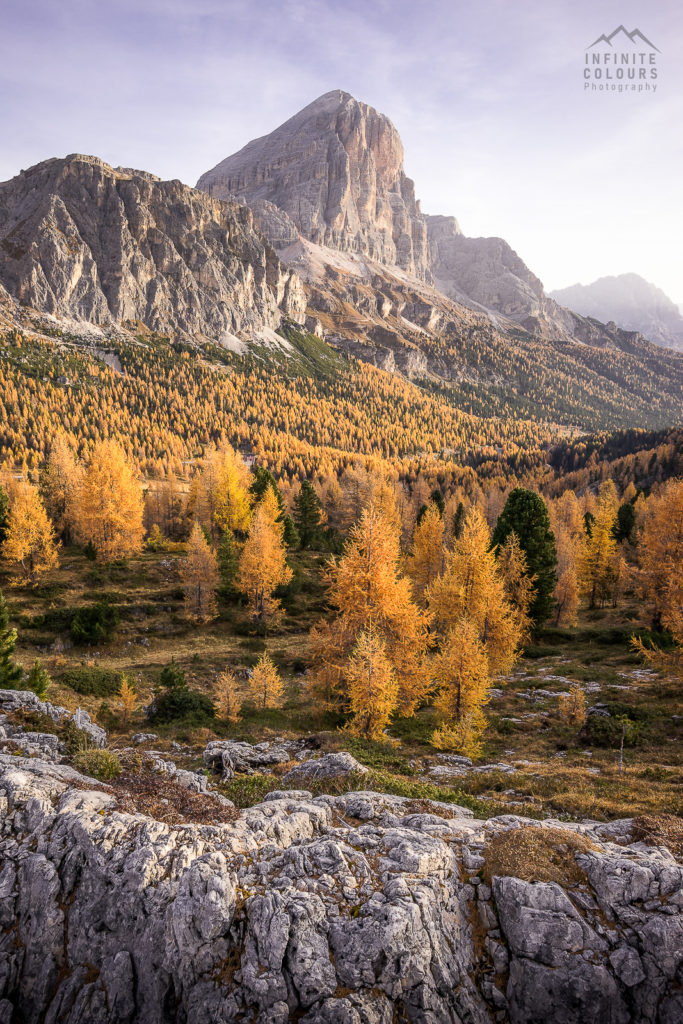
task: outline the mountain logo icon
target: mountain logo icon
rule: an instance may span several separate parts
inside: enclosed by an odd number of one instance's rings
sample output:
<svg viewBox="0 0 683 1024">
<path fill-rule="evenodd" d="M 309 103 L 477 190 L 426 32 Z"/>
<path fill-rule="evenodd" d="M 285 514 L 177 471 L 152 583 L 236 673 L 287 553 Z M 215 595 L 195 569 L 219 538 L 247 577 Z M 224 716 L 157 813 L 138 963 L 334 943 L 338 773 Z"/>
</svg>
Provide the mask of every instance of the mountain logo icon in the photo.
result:
<svg viewBox="0 0 683 1024">
<path fill-rule="evenodd" d="M 590 49 L 600 43 L 605 43 L 612 47 L 613 41 L 616 37 L 625 37 L 616 40 L 623 43 L 626 39 L 630 44 L 635 45 L 639 39 L 654 51 L 661 52 L 638 28 L 633 29 L 631 32 L 627 31 L 623 25 L 619 25 L 613 32 L 608 35 L 602 34 L 586 49 Z"/>
</svg>

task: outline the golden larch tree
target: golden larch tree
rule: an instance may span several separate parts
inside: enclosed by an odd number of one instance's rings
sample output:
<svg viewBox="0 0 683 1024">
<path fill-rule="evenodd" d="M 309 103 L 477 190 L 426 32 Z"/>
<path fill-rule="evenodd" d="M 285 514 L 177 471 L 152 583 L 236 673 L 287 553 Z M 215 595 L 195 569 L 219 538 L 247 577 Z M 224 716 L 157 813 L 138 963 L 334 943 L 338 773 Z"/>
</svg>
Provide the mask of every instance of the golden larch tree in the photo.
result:
<svg viewBox="0 0 683 1024">
<path fill-rule="evenodd" d="M 2 547 L 2 554 L 9 566 L 13 585 L 33 585 L 43 575 L 58 565 L 57 546 L 54 539 L 53 527 L 49 520 L 37 489 L 27 481 L 16 481 L 10 489 L 10 502 L 7 520 L 7 534 Z"/>
<path fill-rule="evenodd" d="M 617 543 L 613 535 L 617 515 L 618 501 L 613 482 L 608 480 L 609 486 L 603 484 L 597 499 L 590 533 L 581 549 L 577 565 L 580 587 L 587 596 L 590 608 L 594 609 L 599 602 L 602 606 L 611 597 L 615 576 L 615 561 L 617 557 Z"/>
<path fill-rule="evenodd" d="M 273 661 L 265 651 L 259 659 L 249 679 L 249 686 L 254 702 L 259 709 L 278 708 L 282 706 L 284 684 Z"/>
<path fill-rule="evenodd" d="M 379 739 L 386 728 L 391 714 L 397 706 L 398 694 L 398 683 L 392 666 L 387 656 L 384 645 L 371 627 L 361 632 L 345 671 L 348 690 L 349 706 L 353 716 L 349 728 L 353 734 L 370 739 Z"/>
<path fill-rule="evenodd" d="M 648 498 L 643 515 L 643 525 L 638 550 L 640 590 L 646 602 L 652 623 L 657 628 L 661 626 L 664 616 L 672 607 L 672 591 L 678 590 L 678 582 L 683 572 L 683 480 L 670 480 L 661 490 L 659 494 L 653 494 Z"/>
<path fill-rule="evenodd" d="M 579 587 L 576 572 L 573 567 L 567 567 L 559 576 L 553 593 L 556 603 L 554 624 L 559 627 L 568 627 L 576 624 L 579 604 Z"/>
<path fill-rule="evenodd" d="M 208 621 L 217 615 L 217 604 L 216 595 L 220 580 L 216 556 L 207 541 L 201 526 L 195 522 L 191 532 L 187 547 L 187 557 L 181 568 L 180 572 L 185 598 L 185 609 L 187 617 L 198 621 Z"/>
<path fill-rule="evenodd" d="M 327 703 L 348 704 L 346 685 L 349 659 L 362 633 L 372 627 L 375 636 L 381 641 L 398 683 L 398 703 L 402 714 L 412 714 L 429 691 L 429 682 L 422 663 L 428 644 L 427 617 L 415 604 L 409 579 L 402 574 L 398 524 L 389 511 L 372 505 L 365 509 L 358 524 L 352 528 L 342 557 L 329 565 L 326 577 L 329 603 L 338 612 L 332 621 L 319 624 L 310 632 L 319 693 Z"/>
<path fill-rule="evenodd" d="M 217 450 L 210 451 L 204 458 L 192 483 L 190 495 L 190 507 L 200 522 L 210 530 L 214 538 L 219 533 L 229 530 L 234 533 L 243 533 L 247 531 L 251 518 L 251 501 L 249 489 L 251 476 L 241 457 L 227 442 Z"/>
<path fill-rule="evenodd" d="M 66 435 L 60 431 L 56 435 L 52 443 L 49 455 L 40 477 L 40 490 L 45 506 L 46 511 L 52 522 L 58 537 L 66 544 L 70 543 L 72 534 L 75 499 L 82 479 L 83 467 L 76 457 L 73 447 Z"/>
<path fill-rule="evenodd" d="M 141 487 L 120 445 L 113 440 L 105 440 L 96 445 L 76 492 L 73 517 L 76 536 L 81 543 L 92 542 L 101 561 L 108 562 L 140 552 L 144 533 L 143 524 L 144 501 Z"/>
<path fill-rule="evenodd" d="M 530 635 L 532 621 L 528 613 L 534 598 L 534 584 L 536 576 L 529 573 L 525 552 L 521 547 L 516 533 L 512 531 L 498 550 L 497 557 L 498 568 L 502 577 L 505 595 L 517 619 L 520 630 L 520 642 L 525 643 Z"/>
<path fill-rule="evenodd" d="M 125 674 L 122 678 L 118 693 L 118 704 L 123 724 L 127 726 L 136 709 L 138 704 L 136 691 L 129 682 Z"/>
<path fill-rule="evenodd" d="M 583 686 L 578 681 L 571 684 L 568 694 L 564 695 L 559 698 L 558 705 L 559 714 L 562 719 L 579 730 L 583 727 L 587 719 L 587 705 L 585 693 Z"/>
<path fill-rule="evenodd" d="M 516 660 L 523 637 L 523 630 L 519 615 L 507 599 L 504 582 L 494 554 L 490 549 L 490 531 L 481 510 L 473 505 L 465 515 L 461 536 L 456 539 L 452 550 L 446 553 L 444 574 L 427 590 L 428 605 L 433 621 L 443 634 L 466 618 L 475 626 L 479 640 L 485 645 L 491 673 L 496 674 L 509 670 Z"/>
<path fill-rule="evenodd" d="M 214 694 L 217 717 L 229 723 L 234 723 L 239 720 L 243 702 L 243 698 L 234 673 L 229 670 L 225 670 L 217 676 Z"/>
<path fill-rule="evenodd" d="M 412 551 L 406 561 L 406 570 L 411 580 L 416 600 L 423 608 L 426 604 L 426 590 L 440 575 L 444 568 L 444 521 L 436 505 L 431 502 L 420 522 L 416 525 L 413 535 Z"/>
<path fill-rule="evenodd" d="M 279 519 L 280 511 L 274 491 L 268 487 L 254 513 L 247 538 L 240 556 L 235 586 L 248 597 L 254 622 L 267 623 L 276 617 L 280 610 L 280 603 L 274 595 L 276 588 L 288 584 L 293 574 L 286 560 L 286 550 L 283 538 L 283 526 Z"/>
<path fill-rule="evenodd" d="M 448 629 L 439 654 L 433 659 L 432 670 L 437 693 L 434 704 L 439 724 L 432 737 L 432 744 L 440 749 L 454 749 L 468 756 L 476 755 L 480 748 L 480 737 L 486 723 L 483 709 L 488 700 L 488 693 L 491 683 L 489 661 L 485 646 L 480 640 L 476 624 L 464 618 Z"/>
</svg>

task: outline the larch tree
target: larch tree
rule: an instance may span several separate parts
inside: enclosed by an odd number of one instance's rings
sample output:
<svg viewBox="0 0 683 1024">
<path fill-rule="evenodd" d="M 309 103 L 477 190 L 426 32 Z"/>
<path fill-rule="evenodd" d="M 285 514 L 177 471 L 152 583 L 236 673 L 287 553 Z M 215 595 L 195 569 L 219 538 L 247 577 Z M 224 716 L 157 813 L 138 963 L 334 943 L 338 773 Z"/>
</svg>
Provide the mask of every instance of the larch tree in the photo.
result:
<svg viewBox="0 0 683 1024">
<path fill-rule="evenodd" d="M 554 592 L 554 596 L 556 603 L 554 622 L 555 626 L 562 627 L 568 627 L 576 624 L 579 605 L 579 586 L 576 571 L 573 567 L 568 567 L 560 574 Z"/>
<path fill-rule="evenodd" d="M 516 660 L 524 635 L 519 616 L 507 598 L 504 581 L 491 546 L 489 529 L 481 510 L 473 505 L 466 514 L 461 535 L 446 554 L 444 574 L 432 584 L 427 593 L 428 606 L 433 622 L 443 635 L 465 618 L 474 625 L 479 640 L 485 645 L 491 673 L 496 674 L 509 670 Z"/>
<path fill-rule="evenodd" d="M 137 707 L 137 696 L 134 687 L 130 684 L 126 675 L 123 675 L 118 692 L 118 704 L 121 715 L 122 723 L 127 726 Z"/>
<path fill-rule="evenodd" d="M 534 576 L 534 596 L 528 613 L 534 625 L 539 626 L 550 616 L 553 606 L 552 593 L 555 586 L 557 558 L 555 542 L 546 505 L 542 497 L 536 492 L 516 487 L 509 495 L 496 524 L 492 539 L 493 546 L 501 546 L 512 531 L 516 533 L 521 547 L 525 554 L 529 573 Z"/>
<path fill-rule="evenodd" d="M 210 451 L 201 462 L 199 473 L 194 477 L 190 499 L 195 515 L 211 532 L 214 540 L 218 533 L 228 530 L 242 534 L 247 531 L 251 517 L 251 499 L 250 492 L 251 476 L 241 457 L 227 442 L 217 450 Z"/>
<path fill-rule="evenodd" d="M 506 598 L 514 610 L 519 622 L 522 642 L 526 642 L 530 636 L 531 628 L 530 608 L 534 598 L 534 589 L 535 577 L 529 574 L 526 556 L 521 547 L 516 533 L 512 531 L 497 551 L 498 567 L 503 581 Z"/>
<path fill-rule="evenodd" d="M 346 668 L 349 708 L 353 716 L 349 726 L 351 733 L 374 741 L 381 738 L 398 701 L 398 681 L 381 639 L 370 626 L 367 630 L 362 631 L 354 648 Z"/>
<path fill-rule="evenodd" d="M 283 698 L 283 682 L 272 659 L 265 651 L 259 659 L 249 680 L 249 686 L 254 702 L 259 709 L 277 708 L 281 707 Z"/>
<path fill-rule="evenodd" d="M 96 445 L 75 494 L 74 523 L 76 538 L 81 543 L 94 545 L 99 561 L 108 562 L 130 556 L 140 551 L 144 535 L 143 522 L 144 504 L 142 490 L 120 444 L 111 440 L 105 440 Z"/>
<path fill-rule="evenodd" d="M 326 703 L 348 705 L 347 674 L 349 660 L 362 634 L 372 628 L 374 637 L 383 644 L 386 656 L 394 671 L 398 685 L 398 707 L 403 714 L 412 714 L 429 691 L 429 683 L 422 663 L 428 645 L 427 618 L 414 602 L 409 579 L 402 574 L 399 536 L 400 526 L 386 507 L 371 505 L 363 511 L 360 521 L 351 529 L 344 552 L 338 562 L 332 561 L 327 571 L 328 601 L 336 611 L 335 619 L 318 625 L 310 632 L 319 691 Z"/>
<path fill-rule="evenodd" d="M 252 518 L 248 536 L 240 556 L 236 584 L 237 588 L 248 597 L 254 621 L 261 624 L 266 624 L 277 616 L 280 610 L 280 603 L 274 595 L 277 588 L 286 585 L 292 578 L 293 573 L 286 561 L 286 552 L 283 539 L 283 524 L 279 521 L 280 511 L 276 497 L 271 488 L 267 488 Z"/>
<path fill-rule="evenodd" d="M 611 487 L 602 486 L 596 505 L 590 532 L 581 550 L 578 562 L 580 587 L 587 597 L 591 609 L 603 604 L 611 598 L 615 577 L 615 562 L 617 555 L 617 544 L 613 532 L 617 514 L 618 502 L 613 484 L 610 480 Z"/>
<path fill-rule="evenodd" d="M 575 682 L 571 684 L 568 694 L 561 696 L 558 702 L 558 710 L 561 718 L 569 724 L 580 730 L 586 722 L 587 718 L 587 702 L 584 688 L 580 682 Z"/>
<path fill-rule="evenodd" d="M 485 646 L 480 640 L 476 626 L 471 620 L 464 618 L 448 629 L 439 652 L 433 660 L 432 671 L 437 692 L 434 704 L 439 725 L 432 737 L 431 743 L 439 749 L 454 749 L 467 756 L 477 755 L 480 748 L 480 738 L 486 722 L 483 710 L 488 700 L 488 693 L 491 683 L 489 661 Z"/>
<path fill-rule="evenodd" d="M 444 541 L 444 520 L 436 503 L 429 503 L 425 513 L 416 525 L 413 536 L 412 551 L 406 561 L 406 571 L 412 583 L 416 600 L 423 608 L 426 604 L 426 593 L 429 587 L 443 571 L 445 554 Z"/>
<path fill-rule="evenodd" d="M 25 480 L 13 484 L 10 495 L 10 506 L 7 523 L 7 534 L 1 551 L 10 568 L 11 580 L 14 585 L 34 585 L 41 576 L 58 565 L 57 546 L 54 539 L 53 529 L 36 488 Z"/>
<path fill-rule="evenodd" d="M 235 723 L 239 720 L 243 701 L 243 697 L 241 693 L 234 673 L 226 669 L 218 675 L 214 692 L 216 712 L 217 717 L 229 723 Z"/>
<path fill-rule="evenodd" d="M 683 480 L 670 480 L 657 495 L 652 495 L 648 498 L 644 514 L 642 533 L 638 547 L 638 556 L 640 573 L 639 578 L 641 593 L 647 604 L 652 624 L 656 628 L 660 628 L 665 614 L 672 608 L 672 592 L 677 592 L 680 575 L 683 571 Z"/>
<path fill-rule="evenodd" d="M 181 568 L 180 572 L 185 598 L 185 610 L 188 618 L 198 621 L 207 621 L 215 617 L 217 613 L 216 594 L 220 580 L 216 556 L 207 541 L 203 530 L 199 523 L 195 522 L 188 542 L 186 559 Z"/>
<path fill-rule="evenodd" d="M 75 497 L 82 480 L 83 468 L 77 458 L 72 445 L 64 432 L 59 432 L 53 440 L 47 460 L 40 477 L 40 490 L 46 511 L 52 522 L 57 535 L 65 544 L 69 544 L 72 538 Z"/>
</svg>

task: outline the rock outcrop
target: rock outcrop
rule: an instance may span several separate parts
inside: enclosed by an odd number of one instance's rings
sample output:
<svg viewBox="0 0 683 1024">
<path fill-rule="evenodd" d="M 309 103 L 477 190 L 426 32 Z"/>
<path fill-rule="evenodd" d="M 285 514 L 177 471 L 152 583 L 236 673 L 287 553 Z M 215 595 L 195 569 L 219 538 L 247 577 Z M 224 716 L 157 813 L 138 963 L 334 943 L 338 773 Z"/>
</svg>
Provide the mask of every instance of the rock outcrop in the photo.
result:
<svg viewBox="0 0 683 1024">
<path fill-rule="evenodd" d="M 0 285 L 21 304 L 47 313 L 103 325 L 139 320 L 152 330 L 218 339 L 224 334 L 244 336 L 254 329 L 278 327 L 283 314 L 301 319 L 305 305 L 301 282 L 281 262 L 254 224 L 253 214 L 242 205 L 221 202 L 176 181 L 163 181 L 147 173 L 111 167 L 95 157 L 76 155 L 42 162 L 0 186 Z"/>
<path fill-rule="evenodd" d="M 636 274 L 631 273 L 605 277 L 585 286 L 578 284 L 551 293 L 552 298 L 584 316 L 595 318 L 602 323 L 613 323 L 624 329 L 638 332 L 656 344 L 683 351 L 683 317 L 680 310 L 663 291 Z"/>
<path fill-rule="evenodd" d="M 394 264 L 421 279 L 429 278 L 426 224 L 416 200 L 413 181 L 404 174 L 402 141 L 389 118 L 340 90 L 333 90 L 320 97 L 267 136 L 254 140 L 201 176 L 196 186 L 219 198 L 240 199 L 255 210 L 270 241 L 281 249 L 295 241 L 297 232 L 315 243 L 343 251 L 360 253 L 386 264 Z"/>
<path fill-rule="evenodd" d="M 515 837 L 536 823 L 509 816 L 479 822 L 457 807 L 367 792 L 312 798 L 308 792 L 275 793 L 228 825 L 171 825 L 117 810 L 115 793 L 61 765 L 0 754 L 0 1022 L 64 1024 L 168 1024 L 252 1021 L 256 1024 L 389 1024 L 396 1020 L 424 1024 L 548 1021 L 553 1024 L 675 1024 L 683 1013 L 681 988 L 683 871 L 666 849 L 627 843 L 628 823 L 574 826 L 551 823 L 570 853 L 573 880 L 532 882 L 497 870 L 489 854 L 498 837 Z"/>
<path fill-rule="evenodd" d="M 32 744 L 45 749 L 49 748 L 57 759 L 58 755 L 57 736 L 27 731 L 24 727 L 12 725 L 8 716 L 15 712 L 47 718 L 58 726 L 69 723 L 83 733 L 86 740 L 92 746 L 103 748 L 107 741 L 106 731 L 92 721 L 88 713 L 80 708 L 73 712 L 65 708 L 40 699 L 34 692 L 27 690 L 0 690 L 0 740 L 9 740 L 14 744 L 25 747 Z M 37 740 L 38 735 L 43 739 Z"/>
</svg>

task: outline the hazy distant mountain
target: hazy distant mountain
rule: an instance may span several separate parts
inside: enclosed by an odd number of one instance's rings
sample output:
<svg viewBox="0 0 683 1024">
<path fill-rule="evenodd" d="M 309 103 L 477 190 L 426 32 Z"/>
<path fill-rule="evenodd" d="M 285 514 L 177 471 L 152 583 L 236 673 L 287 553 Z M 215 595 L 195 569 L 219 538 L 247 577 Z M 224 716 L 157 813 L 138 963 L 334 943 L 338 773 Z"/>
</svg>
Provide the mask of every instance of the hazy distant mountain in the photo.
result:
<svg viewBox="0 0 683 1024">
<path fill-rule="evenodd" d="M 650 340 L 659 345 L 683 351 L 683 317 L 679 308 L 663 291 L 633 272 L 624 275 L 603 277 L 587 286 L 578 284 L 549 293 L 555 300 L 585 316 L 592 317 L 604 323 L 612 321 L 622 328 L 638 331 Z"/>
<path fill-rule="evenodd" d="M 300 280 L 282 264 L 253 223 L 253 214 L 244 206 L 219 202 L 176 181 L 163 182 L 149 173 L 111 167 L 95 157 L 76 155 L 45 161 L 0 184 L 0 296 L 4 288 L 17 302 L 45 313 L 101 324 L 140 320 L 153 329 L 214 338 L 279 326 L 282 314 L 301 316 L 305 302 Z"/>
</svg>

